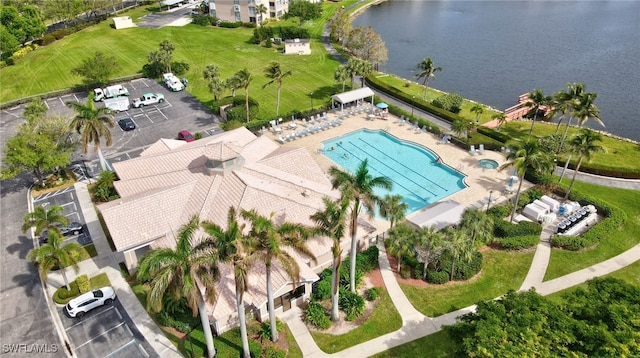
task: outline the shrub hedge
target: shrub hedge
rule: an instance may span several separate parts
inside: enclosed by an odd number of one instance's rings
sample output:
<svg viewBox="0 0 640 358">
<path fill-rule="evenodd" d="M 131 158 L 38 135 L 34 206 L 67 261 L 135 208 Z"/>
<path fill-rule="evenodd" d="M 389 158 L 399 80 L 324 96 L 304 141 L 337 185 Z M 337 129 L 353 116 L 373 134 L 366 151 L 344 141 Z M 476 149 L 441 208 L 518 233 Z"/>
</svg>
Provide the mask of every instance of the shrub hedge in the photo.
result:
<svg viewBox="0 0 640 358">
<path fill-rule="evenodd" d="M 520 237 L 518 236 L 536 235 L 539 237 L 542 231 L 542 225 L 536 222 L 522 221 L 520 223 L 516 224 L 503 220 L 497 220 L 494 224 L 494 237 L 499 238 Z"/>
<path fill-rule="evenodd" d="M 426 281 L 430 283 L 437 284 L 443 284 L 448 282 L 449 280 L 449 273 L 445 271 L 437 271 L 432 269 L 428 269 L 427 272 Z"/>
<path fill-rule="evenodd" d="M 53 299 L 55 303 L 63 305 L 67 303 L 72 299 L 80 295 L 80 291 L 76 282 L 77 281 L 73 281 L 69 283 L 71 290 L 67 290 L 66 285 L 56 290 L 53 296 Z"/>
<path fill-rule="evenodd" d="M 601 200 L 591 197 L 586 194 L 573 190 L 570 195 L 570 199 L 578 202 L 582 205 L 594 205 L 599 213 L 606 217 L 580 236 L 563 236 L 557 235 L 552 238 L 552 246 L 562 248 L 568 250 L 575 251 L 595 245 L 601 240 L 607 237 L 610 233 L 619 229 L 627 219 L 627 214 L 622 210 L 615 206 Z"/>
<path fill-rule="evenodd" d="M 91 291 L 91 285 L 88 277 L 86 274 L 82 274 L 84 275 L 81 275 L 76 278 L 76 282 L 78 286 L 79 292 L 81 294 Z"/>
</svg>

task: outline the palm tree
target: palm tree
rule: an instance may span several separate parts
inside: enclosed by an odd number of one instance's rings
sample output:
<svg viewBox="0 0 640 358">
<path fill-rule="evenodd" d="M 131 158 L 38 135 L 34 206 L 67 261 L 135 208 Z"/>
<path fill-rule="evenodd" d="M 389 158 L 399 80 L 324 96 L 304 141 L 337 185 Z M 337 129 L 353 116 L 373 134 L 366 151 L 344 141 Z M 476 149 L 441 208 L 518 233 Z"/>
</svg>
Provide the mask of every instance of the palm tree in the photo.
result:
<svg viewBox="0 0 640 358">
<path fill-rule="evenodd" d="M 458 260 L 462 259 L 469 262 L 473 257 L 474 249 L 473 244 L 462 230 L 450 230 L 445 233 L 447 238 L 444 242 L 444 247 L 451 255 L 450 280 L 453 280 L 455 275 L 455 265 Z"/>
<path fill-rule="evenodd" d="M 45 229 L 49 231 L 55 231 L 60 234 L 59 230 L 56 224 L 63 225 L 68 225 L 68 218 L 63 215 L 62 213 L 64 209 L 62 206 L 54 205 L 47 210 L 44 206 L 36 206 L 33 212 L 27 213 L 23 218 L 22 232 L 24 233 L 28 230 L 33 227 L 36 235 L 41 235 Z"/>
<path fill-rule="evenodd" d="M 267 78 L 272 80 L 263 85 L 263 89 L 272 84 L 277 82 L 277 97 L 276 116 L 278 116 L 279 112 L 280 96 L 280 92 L 282 84 L 283 79 L 287 77 L 292 75 L 292 71 L 283 72 L 278 62 L 272 61 L 265 69 L 265 74 Z"/>
<path fill-rule="evenodd" d="M 551 154 L 546 152 L 536 139 L 528 139 L 522 142 L 513 141 L 507 145 L 509 151 L 506 156 L 507 162 L 498 169 L 503 170 L 513 165 L 519 178 L 519 183 L 511 216 L 511 222 L 514 219 L 517 207 L 524 176 L 527 170 L 534 170 L 539 172 L 548 171 L 552 168 L 553 164 Z"/>
<path fill-rule="evenodd" d="M 497 120 L 498 122 L 496 129 L 499 132 L 502 126 L 506 121 L 507 118 L 505 114 L 503 113 L 497 113 L 492 116 L 492 119 Z"/>
<path fill-rule="evenodd" d="M 390 228 L 393 228 L 395 223 L 400 220 L 404 218 L 409 207 L 408 204 L 402 201 L 403 197 L 399 195 L 391 195 L 387 194 L 380 203 L 380 215 L 386 219 L 390 220 Z"/>
<path fill-rule="evenodd" d="M 584 93 L 579 99 L 577 105 L 575 109 L 575 116 L 578 120 L 578 126 L 581 127 L 585 123 L 591 118 L 604 127 L 605 126 L 599 116 L 600 109 L 594 104 L 594 100 L 598 97 L 596 93 Z"/>
<path fill-rule="evenodd" d="M 348 76 L 350 80 L 350 87 L 353 88 L 354 86 L 354 76 L 356 76 L 359 72 L 360 61 L 357 59 L 352 57 L 347 61 L 346 68 Z"/>
<path fill-rule="evenodd" d="M 349 72 L 348 68 L 344 65 L 342 65 L 338 67 L 334 73 L 334 79 L 337 81 L 342 83 L 342 92 L 346 91 L 345 90 L 346 81 L 349 77 Z"/>
<path fill-rule="evenodd" d="M 82 148 L 83 152 L 87 154 L 89 143 L 92 143 L 99 156 L 101 166 L 104 171 L 106 169 L 100 146 L 101 139 L 105 138 L 106 142 L 106 146 L 111 146 L 112 142 L 112 135 L 110 129 L 114 127 L 114 123 L 110 115 L 111 110 L 105 107 L 95 108 L 91 94 L 87 99 L 86 105 L 76 102 L 66 102 L 67 106 L 75 111 L 76 115 L 72 120 L 69 127 L 81 135 Z"/>
<path fill-rule="evenodd" d="M 207 81 L 211 81 L 211 80 L 219 77 L 220 75 L 219 67 L 218 66 L 214 64 L 209 64 L 211 65 L 207 65 L 203 71 L 203 78 Z"/>
<path fill-rule="evenodd" d="M 397 273 L 400 275 L 402 258 L 416 253 L 414 249 L 417 238 L 415 229 L 405 224 L 400 224 L 389 231 L 389 243 L 387 249 L 391 255 L 397 258 Z"/>
<path fill-rule="evenodd" d="M 200 226 L 199 216 L 191 216 L 189 222 L 182 226 L 178 232 L 176 245 L 175 249 L 169 248 L 156 249 L 148 252 L 140 261 L 137 271 L 137 275 L 139 279 L 151 278 L 150 291 L 147 297 L 147 308 L 158 313 L 162 308 L 162 301 L 165 294 L 169 294 L 173 298 L 185 298 L 187 306 L 191 308 L 193 315 L 199 314 L 203 329 L 207 348 L 207 356 L 211 358 L 216 354 L 206 304 L 214 304 L 217 295 L 215 285 L 219 275 L 218 265 L 218 253 L 210 248 L 208 242 L 200 240 L 194 237 Z M 204 289 L 204 298 L 201 294 Z"/>
<path fill-rule="evenodd" d="M 374 67 L 372 63 L 368 61 L 364 60 L 360 60 L 357 69 L 357 73 L 360 77 L 361 81 L 361 87 L 364 87 L 364 84 L 365 78 L 374 72 Z"/>
<path fill-rule="evenodd" d="M 570 152 L 579 154 L 578 162 L 574 171 L 573 176 L 568 189 L 565 195 L 565 200 L 568 198 L 573 186 L 577 173 L 579 170 L 583 159 L 590 161 L 592 155 L 596 153 L 604 151 L 604 148 L 596 143 L 602 141 L 602 136 L 598 133 L 586 128 L 581 128 L 579 131 L 569 142 Z"/>
<path fill-rule="evenodd" d="M 251 83 L 253 78 L 251 74 L 246 67 L 236 73 L 234 77 L 237 77 L 238 83 L 239 88 L 244 88 L 245 96 L 246 121 L 249 122 L 249 93 L 248 89 Z"/>
<path fill-rule="evenodd" d="M 562 151 L 563 146 L 566 139 L 567 134 L 573 118 L 579 105 L 580 99 L 584 94 L 584 84 L 576 83 L 571 83 L 567 84 L 567 91 L 561 91 L 555 94 L 555 101 L 561 104 L 560 108 L 564 113 L 568 113 L 569 115 L 568 119 L 559 148 L 559 152 Z"/>
<path fill-rule="evenodd" d="M 494 224 L 492 219 L 483 209 L 472 207 L 467 209 L 466 209 L 459 224 L 459 228 L 469 234 L 471 238 L 472 245 L 476 246 L 476 240 L 480 238 L 480 243 L 487 244 L 491 241 L 491 234 L 493 231 L 493 226 Z"/>
<path fill-rule="evenodd" d="M 206 240 L 209 245 L 218 252 L 220 261 L 230 263 L 233 267 L 236 292 L 236 303 L 239 320 L 240 329 L 243 352 L 243 357 L 250 358 L 250 353 L 246 326 L 245 307 L 243 301 L 243 296 L 248 288 L 248 272 L 254 260 L 251 254 L 251 248 L 253 244 L 251 241 L 251 237 L 243 235 L 244 225 L 240 225 L 237 220 L 238 216 L 234 207 L 230 207 L 228 213 L 226 230 L 214 223 L 206 221 L 201 225 L 204 230 L 209 236 Z"/>
<path fill-rule="evenodd" d="M 60 269 L 68 292 L 71 290 L 65 268 L 71 266 L 78 272 L 78 263 L 81 259 L 81 254 L 83 250 L 82 246 L 75 242 L 69 243 L 63 246 L 64 238 L 57 230 L 51 230 L 48 234 L 48 242 L 39 247 L 35 248 L 30 251 L 27 257 L 29 261 L 36 263 L 39 269 L 42 279 L 46 282 L 48 273 L 56 267 Z"/>
<path fill-rule="evenodd" d="M 437 231 L 435 226 L 420 228 L 416 234 L 416 247 L 419 251 L 420 255 L 424 260 L 423 279 L 426 279 L 428 266 L 432 259 L 442 248 L 444 237 L 443 232 Z"/>
<path fill-rule="evenodd" d="M 461 119 L 455 119 L 452 123 L 451 127 L 451 131 L 457 135 L 459 137 L 460 137 L 464 134 L 468 140 L 469 136 L 469 127 L 467 123 L 467 122 Z"/>
<path fill-rule="evenodd" d="M 374 177 L 369 173 L 368 166 L 368 160 L 364 159 L 354 174 L 342 170 L 333 165 L 329 170 L 333 189 L 341 189 L 343 199 L 348 200 L 351 204 L 351 215 L 349 228 L 351 233 L 350 272 L 350 288 L 351 292 L 355 293 L 355 275 L 357 248 L 357 229 L 358 225 L 357 220 L 360 213 L 363 209 L 372 218 L 375 206 L 380 204 L 380 198 L 372 192 L 376 188 L 380 188 L 390 190 L 392 185 L 390 179 L 386 177 Z"/>
<path fill-rule="evenodd" d="M 349 201 L 345 200 L 341 200 L 334 202 L 325 197 L 323 200 L 325 207 L 324 211 L 319 211 L 312 215 L 310 219 L 314 220 L 321 232 L 325 235 L 329 236 L 333 241 L 332 252 L 333 256 L 332 269 L 332 292 L 331 296 L 332 308 L 331 319 L 336 322 L 339 318 L 339 274 L 341 265 L 342 251 L 340 244 L 340 240 L 344 236 L 345 232 L 347 216 L 347 210 L 349 206 Z"/>
<path fill-rule="evenodd" d="M 524 103 L 524 107 L 531 107 L 534 112 L 534 117 L 532 121 L 528 137 L 531 137 L 535 122 L 537 118 L 537 115 L 541 107 L 549 104 L 551 100 L 551 97 L 545 96 L 543 90 L 539 89 L 535 89 L 528 94 L 528 101 Z"/>
<path fill-rule="evenodd" d="M 267 7 L 264 4 L 260 3 L 260 4 L 256 6 L 255 10 L 258 15 L 259 13 L 260 19 L 259 25 L 262 25 L 263 21 L 263 14 L 266 14 L 268 11 Z"/>
<path fill-rule="evenodd" d="M 424 77 L 423 84 L 425 87 L 423 96 L 423 100 L 426 100 L 427 94 L 428 85 L 428 81 L 431 77 L 435 78 L 435 72 L 442 71 L 442 67 L 435 67 L 433 62 L 431 58 L 427 57 L 420 62 L 417 66 L 420 71 L 415 76 L 418 80 Z"/>
<path fill-rule="evenodd" d="M 225 87 L 231 90 L 232 94 L 232 98 L 235 98 L 235 94 L 237 89 L 242 88 L 242 85 L 239 78 L 237 74 L 225 80 Z"/>
<path fill-rule="evenodd" d="M 250 222 L 252 227 L 249 235 L 256 241 L 255 250 L 259 260 L 265 263 L 266 273 L 269 318 L 271 327 L 271 334 L 272 342 L 278 342 L 278 336 L 276 326 L 274 301 L 273 292 L 271 281 L 271 269 L 274 261 L 278 261 L 291 279 L 295 289 L 297 287 L 300 276 L 300 269 L 297 262 L 284 248 L 286 246 L 291 248 L 297 252 L 315 259 L 315 257 L 307 245 L 306 241 L 312 231 L 302 225 L 286 222 L 280 224 L 276 224 L 272 221 L 274 213 L 268 218 L 260 215 L 254 210 L 249 211 L 243 210 L 241 216 Z"/>
<path fill-rule="evenodd" d="M 476 115 L 475 120 L 476 124 L 479 124 L 479 116 L 483 114 L 484 110 L 484 107 L 481 105 L 477 103 L 470 108 L 470 112 L 475 114 Z"/>
</svg>

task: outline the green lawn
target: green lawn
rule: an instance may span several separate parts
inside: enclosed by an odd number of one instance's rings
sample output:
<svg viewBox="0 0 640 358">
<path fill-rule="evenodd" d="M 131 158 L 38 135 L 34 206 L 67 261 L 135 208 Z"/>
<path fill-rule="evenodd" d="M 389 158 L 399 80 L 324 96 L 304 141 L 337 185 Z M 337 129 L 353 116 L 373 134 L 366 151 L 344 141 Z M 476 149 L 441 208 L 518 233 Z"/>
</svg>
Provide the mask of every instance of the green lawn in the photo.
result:
<svg viewBox="0 0 640 358">
<path fill-rule="evenodd" d="M 430 358 L 451 358 L 455 357 L 454 353 L 455 349 L 454 343 L 449 337 L 447 333 L 443 331 L 440 331 L 435 333 L 396 347 L 375 355 L 371 357 L 380 358 L 415 357 Z"/>
<path fill-rule="evenodd" d="M 320 349 L 327 353 L 334 353 L 394 331 L 402 327 L 402 320 L 385 288 L 380 293 L 380 301 L 371 316 L 367 319 L 365 323 L 351 331 L 341 335 L 335 335 L 316 332 L 311 332 L 312 336 Z"/>
<path fill-rule="evenodd" d="M 115 56 L 121 68 L 113 77 L 120 77 L 140 72 L 142 67 L 147 61 L 147 53 L 156 50 L 161 40 L 168 39 L 175 45 L 174 60 L 190 63 L 190 70 L 186 75 L 189 81 L 189 90 L 197 99 L 206 104 L 213 99 L 201 74 L 207 64 L 219 65 L 222 78 L 227 78 L 246 66 L 254 76 L 248 93 L 260 103 L 260 118 L 269 118 L 275 116 L 277 85 L 261 88 L 268 80 L 264 75 L 264 67 L 271 61 L 278 61 L 284 70 L 291 70 L 293 75 L 284 80 L 281 92 L 280 114 L 296 109 L 306 109 L 311 106 L 309 93 L 313 92 L 315 108 L 330 101 L 330 96 L 339 91 L 339 86 L 333 79 L 333 73 L 339 64 L 325 52 L 318 40 L 312 40 L 312 56 L 286 56 L 276 52 L 276 48 L 267 48 L 249 43 L 253 29 L 228 29 L 191 25 L 158 29 L 135 28 L 116 30 L 112 29 L 107 21 L 32 52 L 14 66 L 3 68 L 0 73 L 4 83 L 12 83 L 12 86 L 1 86 L 0 91 L 0 103 L 28 96 L 80 85 L 82 78 L 69 74 L 71 70 L 97 50 Z"/>
<path fill-rule="evenodd" d="M 628 141 L 620 140 L 607 136 L 603 136 L 602 140 L 599 144 L 604 147 L 607 151 L 594 154 L 591 159 L 591 163 L 598 164 L 605 167 L 617 168 L 621 171 L 628 169 L 634 169 L 637 171 L 640 166 L 640 145 Z M 530 127 L 530 122 L 522 121 L 514 121 L 504 125 L 500 131 L 514 138 L 526 138 Z M 556 123 L 536 122 L 534 129 L 534 136 L 541 137 L 551 135 L 556 133 Z M 570 138 L 578 132 L 578 127 L 570 127 L 566 138 Z M 560 156 L 560 165 L 563 165 L 566 160 L 566 156 Z M 557 133 L 564 134 L 564 125 L 561 125 Z M 572 158 L 572 163 L 577 164 L 578 158 L 574 155 Z"/>
<path fill-rule="evenodd" d="M 436 317 L 474 304 L 482 300 L 490 299 L 501 296 L 511 290 L 517 290 L 522 283 L 528 271 L 533 258 L 533 252 L 524 253 L 495 250 L 490 249 L 483 252 L 483 267 L 481 273 L 467 282 L 458 282 L 441 285 L 429 285 L 425 287 L 420 287 L 404 284 L 400 285 L 408 299 L 417 310 L 429 317 Z"/>
<path fill-rule="evenodd" d="M 577 252 L 557 249 L 552 250 L 550 261 L 544 279 L 546 281 L 577 271 L 613 257 L 629 249 L 640 242 L 640 191 L 611 188 L 588 184 L 576 181 L 573 189 L 588 193 L 592 196 L 600 198 L 618 207 L 626 213 L 628 218 L 622 229 L 611 233 L 609 237 L 603 239 L 596 247 Z"/>
</svg>

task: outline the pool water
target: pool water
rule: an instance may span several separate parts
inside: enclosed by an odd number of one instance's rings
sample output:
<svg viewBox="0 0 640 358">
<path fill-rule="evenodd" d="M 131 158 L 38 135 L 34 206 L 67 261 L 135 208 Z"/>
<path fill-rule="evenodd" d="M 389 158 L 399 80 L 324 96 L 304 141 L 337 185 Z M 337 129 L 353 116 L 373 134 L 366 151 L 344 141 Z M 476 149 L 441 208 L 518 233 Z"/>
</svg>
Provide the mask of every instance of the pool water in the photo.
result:
<svg viewBox="0 0 640 358">
<path fill-rule="evenodd" d="M 497 161 L 490 159 L 480 159 L 482 160 L 478 160 L 478 165 L 483 168 L 486 169 L 494 169 L 498 168 L 499 165 Z"/>
<path fill-rule="evenodd" d="M 323 142 L 324 154 L 335 163 L 353 174 L 363 160 L 368 159 L 368 169 L 370 174 L 374 176 L 384 176 L 391 179 L 393 186 L 390 192 L 376 187 L 374 192 L 381 197 L 387 194 L 403 196 L 403 200 L 409 207 L 407 214 L 411 213 L 451 195 L 467 187 L 463 180 L 466 176 L 445 164 L 439 162 L 437 155 L 426 147 L 410 142 L 400 140 L 383 131 L 363 129 L 338 137 Z"/>
</svg>

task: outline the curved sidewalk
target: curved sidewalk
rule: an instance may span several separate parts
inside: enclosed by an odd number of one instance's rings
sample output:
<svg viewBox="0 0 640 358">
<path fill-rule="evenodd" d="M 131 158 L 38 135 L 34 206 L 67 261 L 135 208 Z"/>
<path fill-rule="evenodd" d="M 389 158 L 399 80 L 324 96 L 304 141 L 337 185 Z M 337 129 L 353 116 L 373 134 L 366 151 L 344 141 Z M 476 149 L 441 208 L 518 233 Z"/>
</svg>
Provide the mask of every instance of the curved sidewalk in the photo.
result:
<svg viewBox="0 0 640 358">
<path fill-rule="evenodd" d="M 289 326 L 292 333 L 302 352 L 304 357 L 355 357 L 369 356 L 383 352 L 391 348 L 413 341 L 441 330 L 443 325 L 455 325 L 457 317 L 476 310 L 474 305 L 434 318 L 427 317 L 416 310 L 404 294 L 397 281 L 389 263 L 383 243 L 379 243 L 379 266 L 384 283 L 394 305 L 402 318 L 402 327 L 395 331 L 354 346 L 333 354 L 327 354 L 318 347 L 302 318 L 302 311 L 296 306 L 281 317 Z M 582 283 L 593 278 L 605 275 L 625 267 L 640 259 L 640 244 L 615 257 L 579 271 L 549 281 L 543 282 L 550 256 L 551 250 L 549 238 L 552 232 L 552 226 L 548 225 L 541 234 L 541 241 L 537 248 L 529 271 L 520 289 L 525 290 L 535 287 L 537 292 L 542 295 L 547 295 Z"/>
</svg>

